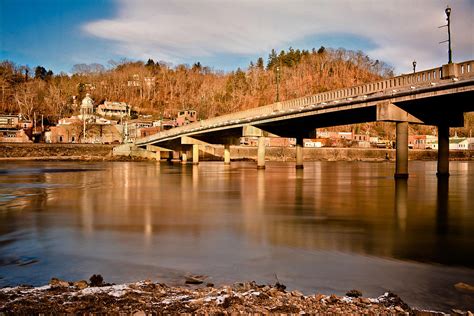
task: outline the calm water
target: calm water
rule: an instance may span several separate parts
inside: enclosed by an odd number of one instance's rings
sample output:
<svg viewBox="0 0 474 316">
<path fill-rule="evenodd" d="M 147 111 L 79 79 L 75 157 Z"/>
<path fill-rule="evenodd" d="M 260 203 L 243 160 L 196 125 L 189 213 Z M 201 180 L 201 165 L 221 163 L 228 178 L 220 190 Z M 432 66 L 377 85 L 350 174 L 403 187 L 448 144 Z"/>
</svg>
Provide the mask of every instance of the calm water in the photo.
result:
<svg viewBox="0 0 474 316">
<path fill-rule="evenodd" d="M 317 292 L 342 294 L 351 289 L 360 289 L 366 296 L 377 296 L 388 290 L 395 292 L 413 306 L 446 310 L 452 307 L 474 309 L 474 295 L 457 291 L 453 285 L 459 282 L 474 284 L 474 162 L 452 162 L 449 182 L 438 182 L 435 174 L 437 162 L 410 162 L 410 180 L 397 182 L 393 178 L 394 165 L 390 163 L 322 162 L 306 163 L 304 171 L 296 171 L 292 163 L 268 163 L 266 171 L 257 171 L 254 162 L 233 163 L 230 167 L 217 162 L 201 163 L 198 167 L 155 163 L 123 162 L 89 163 L 65 162 L 1 162 L 0 167 L 0 287 L 24 283 L 38 285 L 47 283 L 52 276 L 70 280 L 87 279 L 94 273 L 101 273 L 108 282 L 129 282 L 147 278 L 171 284 L 182 284 L 185 274 L 204 274 L 215 284 L 252 280 L 262 283 L 275 283 L 277 278 L 291 289 L 297 288 L 308 294 Z"/>
</svg>

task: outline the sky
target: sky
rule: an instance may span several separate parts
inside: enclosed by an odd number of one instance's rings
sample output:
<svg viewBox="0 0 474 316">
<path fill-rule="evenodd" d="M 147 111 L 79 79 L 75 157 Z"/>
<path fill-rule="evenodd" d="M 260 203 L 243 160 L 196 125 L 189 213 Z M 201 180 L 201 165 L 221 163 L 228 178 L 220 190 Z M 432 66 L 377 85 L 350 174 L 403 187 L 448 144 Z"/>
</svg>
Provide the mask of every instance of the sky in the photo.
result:
<svg viewBox="0 0 474 316">
<path fill-rule="evenodd" d="M 361 50 L 372 58 L 381 60 L 394 67 L 396 74 L 411 72 L 413 59 L 417 61 L 417 70 L 434 68 L 447 62 L 447 44 L 438 44 L 447 38 L 447 28 L 437 28 L 446 24 L 445 8 L 448 4 L 452 8 L 451 19 L 453 62 L 474 59 L 474 0 L 396 0 L 391 1 L 373 0 L 145 0 L 0 0 L 0 60 L 7 59 L 33 68 L 40 65 L 55 72 L 70 72 L 75 63 L 100 63 L 107 67 L 109 61 L 122 59 L 166 61 L 175 65 L 182 63 L 192 64 L 198 61 L 217 70 L 232 71 L 238 67 L 245 68 L 259 57 L 266 59 L 273 48 L 279 51 L 290 47 L 304 49 L 327 47 Z"/>
</svg>

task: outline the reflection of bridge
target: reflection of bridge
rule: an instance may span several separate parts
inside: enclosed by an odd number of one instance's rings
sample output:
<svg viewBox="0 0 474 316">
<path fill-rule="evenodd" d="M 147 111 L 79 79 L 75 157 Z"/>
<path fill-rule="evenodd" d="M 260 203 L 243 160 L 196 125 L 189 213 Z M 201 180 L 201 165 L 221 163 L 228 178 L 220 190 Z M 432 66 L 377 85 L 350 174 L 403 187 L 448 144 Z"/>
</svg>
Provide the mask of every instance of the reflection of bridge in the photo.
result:
<svg viewBox="0 0 474 316">
<path fill-rule="evenodd" d="M 259 137 L 257 167 L 265 168 L 265 146 L 264 137 L 274 134 L 283 137 L 292 137 L 297 139 L 296 154 L 296 168 L 303 167 L 303 138 L 313 137 L 316 128 L 376 121 L 396 122 L 396 177 L 408 177 L 408 123 L 435 125 L 438 129 L 438 175 L 449 175 L 449 127 L 458 127 L 464 124 L 463 112 L 474 111 L 474 60 L 455 64 L 453 63 L 436 68 L 366 84 L 276 103 L 248 110 L 225 115 L 201 121 L 136 140 L 133 145 L 124 145 L 114 149 L 115 154 L 133 154 L 149 156 L 160 155 L 160 151 L 180 151 L 183 162 L 187 161 L 188 152 L 192 152 L 193 162 L 198 163 L 199 145 L 210 144 L 224 144 L 224 162 L 230 164 L 230 145 L 238 144 L 241 136 Z"/>
</svg>

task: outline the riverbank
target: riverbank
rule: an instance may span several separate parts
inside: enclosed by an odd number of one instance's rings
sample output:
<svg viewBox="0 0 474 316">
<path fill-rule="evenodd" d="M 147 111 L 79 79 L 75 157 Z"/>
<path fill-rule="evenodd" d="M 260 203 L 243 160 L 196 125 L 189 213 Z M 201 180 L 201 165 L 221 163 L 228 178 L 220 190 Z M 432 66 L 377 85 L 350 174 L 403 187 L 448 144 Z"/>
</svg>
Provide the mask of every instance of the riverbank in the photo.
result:
<svg viewBox="0 0 474 316">
<path fill-rule="evenodd" d="M 24 286 L 0 289 L 0 313 L 26 314 L 57 313 L 81 313 L 123 313 L 137 315 L 143 315 L 153 313 L 193 313 L 198 314 L 241 313 L 316 313 L 345 315 L 349 314 L 378 315 L 445 315 L 439 312 L 413 310 L 397 296 L 391 293 L 386 293 L 376 298 L 365 298 L 356 290 L 349 291 L 345 296 L 316 294 L 305 295 L 298 291 L 286 291 L 286 287 L 278 282 L 274 285 L 259 285 L 254 282 L 238 283 L 228 286 L 215 287 L 211 284 L 206 284 L 198 279 L 195 283 L 203 283 L 178 287 L 171 287 L 164 284 L 147 281 L 116 285 L 103 283 L 101 277 L 93 275 L 90 282 L 85 281 L 71 282 L 54 279 L 48 285 L 35 288 Z"/>
<path fill-rule="evenodd" d="M 0 160 L 75 160 L 79 161 L 128 160 L 143 160 L 143 158 L 132 158 L 128 157 L 112 156 L 112 150 L 116 145 L 90 144 L 80 144 L 8 143 L 0 143 Z M 304 153 L 304 161 L 376 161 L 395 160 L 395 149 L 363 148 L 305 148 Z M 295 161 L 295 147 L 268 147 L 266 150 L 266 159 L 269 161 Z M 257 148 L 245 146 L 232 146 L 230 151 L 232 160 L 256 160 L 257 156 Z M 224 151 L 223 146 L 204 146 L 200 152 L 200 161 L 218 161 L 223 159 Z M 437 160 L 437 151 L 433 150 L 409 150 L 409 160 Z M 474 160 L 474 151 L 459 151 L 450 151 L 450 160 Z"/>
</svg>

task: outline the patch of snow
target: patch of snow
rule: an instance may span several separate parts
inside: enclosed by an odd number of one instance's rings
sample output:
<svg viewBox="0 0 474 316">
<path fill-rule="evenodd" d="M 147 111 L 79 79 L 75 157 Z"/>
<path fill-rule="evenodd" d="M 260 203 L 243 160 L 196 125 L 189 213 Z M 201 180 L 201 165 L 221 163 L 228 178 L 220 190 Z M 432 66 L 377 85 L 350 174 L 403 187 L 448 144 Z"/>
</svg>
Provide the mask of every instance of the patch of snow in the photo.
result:
<svg viewBox="0 0 474 316">
<path fill-rule="evenodd" d="M 23 289 L 20 287 L 8 287 L 1 289 L 0 290 L 1 293 L 6 293 L 14 291 L 18 291 L 23 294 L 26 294 L 38 291 L 43 291 L 48 290 L 52 287 L 49 285 L 45 285 L 45 286 L 30 288 Z"/>
<path fill-rule="evenodd" d="M 168 304 L 167 305 L 177 301 L 185 301 L 190 299 L 189 295 L 180 295 L 178 296 L 177 296 L 165 299 L 160 303 L 164 304 Z"/>
<path fill-rule="evenodd" d="M 341 298 L 341 301 L 345 303 L 352 303 L 353 298 L 351 297 L 345 296 Z"/>
<path fill-rule="evenodd" d="M 369 301 L 372 303 L 380 303 L 386 301 L 389 296 L 389 292 L 385 292 L 384 294 L 376 298 L 369 298 Z"/>
<path fill-rule="evenodd" d="M 131 290 L 128 284 L 122 284 L 118 285 L 109 286 L 101 287 L 92 287 L 86 288 L 78 292 L 81 294 L 84 295 L 91 295 L 96 294 L 105 293 L 111 296 L 118 297 L 120 297 L 124 295 Z"/>
<path fill-rule="evenodd" d="M 215 298 L 217 304 L 219 305 L 223 304 L 226 298 L 228 298 L 228 295 L 221 295 Z"/>
</svg>

